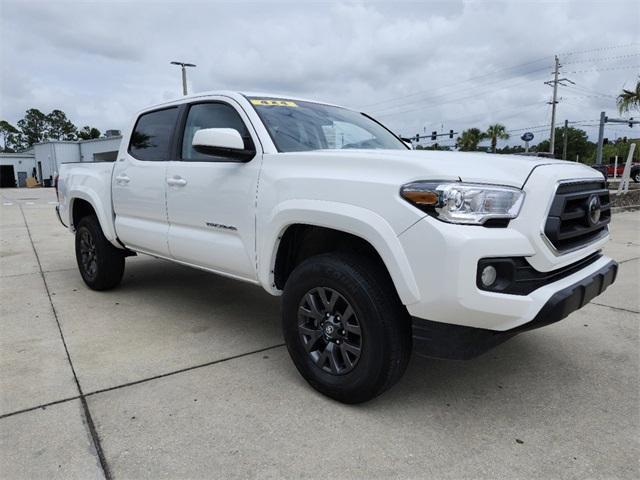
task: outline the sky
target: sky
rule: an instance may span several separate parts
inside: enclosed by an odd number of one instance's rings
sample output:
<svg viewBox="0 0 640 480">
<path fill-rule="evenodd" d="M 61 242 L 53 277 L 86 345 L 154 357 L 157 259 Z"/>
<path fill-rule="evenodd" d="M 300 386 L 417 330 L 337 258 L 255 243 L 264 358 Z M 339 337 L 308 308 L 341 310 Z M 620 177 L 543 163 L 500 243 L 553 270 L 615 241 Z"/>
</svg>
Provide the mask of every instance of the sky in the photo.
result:
<svg viewBox="0 0 640 480">
<path fill-rule="evenodd" d="M 89 125 L 102 129 L 127 129 L 136 110 L 182 95 L 180 70 L 168 62 L 176 60 L 198 64 L 187 72 L 190 93 L 221 89 L 278 93 L 344 105 L 370 114 L 404 136 L 477 127 L 485 130 L 490 123 L 502 122 L 512 134 L 509 144 L 521 144 L 520 135 L 529 130 L 536 136 L 534 143 L 549 137 L 551 87 L 543 83 L 552 79 L 554 55 L 560 56 L 561 75 L 576 83 L 559 87 L 558 124 L 566 119 L 595 137 L 600 110 L 616 117 L 615 95 L 636 84 L 640 71 L 640 0 L 574 1 L 286 1 L 73 1 L 0 1 L 0 118 L 15 124 L 28 108 L 64 110 L 77 127 Z M 640 131 L 617 125 L 607 126 L 607 136 L 640 136 Z"/>
</svg>

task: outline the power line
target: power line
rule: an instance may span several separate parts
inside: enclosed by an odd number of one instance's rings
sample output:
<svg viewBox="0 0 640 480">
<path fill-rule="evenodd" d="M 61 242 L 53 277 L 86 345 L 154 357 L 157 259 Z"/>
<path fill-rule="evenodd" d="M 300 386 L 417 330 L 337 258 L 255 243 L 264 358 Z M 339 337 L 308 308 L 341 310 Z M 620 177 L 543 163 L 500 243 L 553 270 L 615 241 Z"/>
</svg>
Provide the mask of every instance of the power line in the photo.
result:
<svg viewBox="0 0 640 480">
<path fill-rule="evenodd" d="M 462 81 L 442 87 L 436 88 L 435 90 L 449 89 L 462 84 L 494 75 L 498 73 L 507 71 L 547 60 L 552 56 L 548 55 L 534 60 L 529 61 L 511 66 L 502 68 L 480 75 L 468 78 Z M 364 105 L 357 107 L 361 109 L 392 102 L 425 94 L 433 90 L 424 90 L 397 97 L 392 97 L 384 100 Z M 613 46 L 601 47 L 582 51 L 566 52 L 562 54 L 567 56 L 623 48 L 640 45 L 639 41 L 633 43 Z M 518 75 L 525 75 L 546 69 L 545 67 L 531 71 L 519 72 Z M 510 78 L 504 78 L 492 83 L 508 80 Z M 445 96 L 455 92 L 438 95 Z M 570 63 L 579 63 L 579 61 L 569 62 Z"/>
<path fill-rule="evenodd" d="M 573 84 L 575 85 L 560 85 L 562 86 L 570 89 L 575 90 L 581 93 L 587 93 L 596 95 L 604 97 L 615 98 L 617 98 L 613 95 L 607 94 L 590 89 L 579 85 Z"/>
<path fill-rule="evenodd" d="M 633 53 L 619 56 L 607 57 L 592 58 L 583 60 L 578 60 L 574 61 L 564 62 L 564 65 L 574 64 L 587 63 L 603 61 L 610 61 L 639 56 L 640 56 L 640 53 Z"/>
<path fill-rule="evenodd" d="M 579 73 L 595 72 L 604 71 L 621 70 L 630 69 L 640 69 L 640 65 L 634 65 L 630 66 L 620 66 L 616 67 L 600 68 L 591 69 L 574 71 L 568 72 L 566 72 L 572 74 Z"/>
<path fill-rule="evenodd" d="M 565 52 L 560 55 L 566 56 L 577 55 L 581 54 L 594 52 L 599 51 L 611 50 L 621 48 L 625 48 L 640 45 L 640 42 L 632 42 L 632 43 L 620 45 L 603 47 L 596 48 L 587 50 L 570 52 Z"/>
<path fill-rule="evenodd" d="M 437 88 L 434 90 L 449 89 L 459 85 L 483 78 L 494 75 L 498 73 L 510 70 L 539 62 L 544 60 L 548 60 L 550 56 L 546 56 L 535 60 L 526 62 L 512 66 L 499 69 L 478 76 L 470 77 L 465 80 L 442 87 Z M 364 108 L 378 105 L 421 95 L 432 92 L 432 90 L 424 90 L 397 97 L 393 97 L 388 99 L 369 104 L 363 105 L 357 108 Z M 524 75 L 546 69 L 546 65 L 545 67 L 531 71 L 521 72 L 517 75 Z M 508 78 L 498 79 L 495 83 L 501 81 L 508 80 Z M 449 95 L 447 94 L 441 94 L 444 95 Z"/>
<path fill-rule="evenodd" d="M 464 100 L 471 98 L 475 98 L 509 88 L 513 88 L 522 85 L 536 81 L 540 81 L 537 79 L 532 79 L 519 83 L 518 84 L 510 85 L 496 89 L 492 89 L 481 93 L 475 92 L 473 94 L 444 101 L 436 103 L 431 103 L 427 106 L 423 107 L 412 108 L 407 110 L 393 111 L 383 111 L 376 113 L 376 116 L 383 117 L 390 116 L 423 110 L 431 109 L 444 104 Z M 395 110 L 395 108 L 403 108 L 400 106 L 389 109 L 391 110 Z"/>
</svg>

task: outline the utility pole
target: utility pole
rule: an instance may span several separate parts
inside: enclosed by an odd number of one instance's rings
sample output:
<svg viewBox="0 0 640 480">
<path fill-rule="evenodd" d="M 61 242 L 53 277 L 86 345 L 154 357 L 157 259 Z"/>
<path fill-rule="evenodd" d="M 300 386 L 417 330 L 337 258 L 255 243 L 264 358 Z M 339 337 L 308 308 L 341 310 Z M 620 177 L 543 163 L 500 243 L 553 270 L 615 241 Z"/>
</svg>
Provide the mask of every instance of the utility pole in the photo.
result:
<svg viewBox="0 0 640 480">
<path fill-rule="evenodd" d="M 568 120 L 565 119 L 564 125 L 563 138 L 563 154 L 562 159 L 565 160 L 567 159 L 567 155 L 568 137 Z"/>
<path fill-rule="evenodd" d="M 550 153 L 553 154 L 555 145 L 555 120 L 557 100 L 558 74 L 559 76 L 559 59 L 557 55 L 555 57 L 555 62 L 553 86 L 552 112 L 551 122 L 550 143 Z"/>
<path fill-rule="evenodd" d="M 564 78 L 559 79 L 559 71 L 561 66 L 557 55 L 555 55 L 554 72 L 553 70 L 554 80 L 545 82 L 544 83 L 553 87 L 553 95 L 552 100 L 553 101 L 549 102 L 552 106 L 551 128 L 550 135 L 550 148 L 549 152 L 553 155 L 555 146 L 555 126 L 556 110 L 556 106 L 558 102 L 557 95 L 557 88 L 559 84 L 564 85 L 562 82 L 567 82 L 574 84 L 570 79 Z"/>
<path fill-rule="evenodd" d="M 604 127 L 607 120 L 606 114 L 603 110 L 600 115 L 600 119 L 599 132 L 597 148 L 596 157 L 596 164 L 601 164 L 602 162 L 603 145 L 604 135 Z"/>
<path fill-rule="evenodd" d="M 183 95 L 187 95 L 188 94 L 187 90 L 187 86 L 186 67 L 196 67 L 196 65 L 194 64 L 175 61 L 173 61 L 169 63 L 173 65 L 177 65 L 181 66 L 182 77 Z"/>
</svg>

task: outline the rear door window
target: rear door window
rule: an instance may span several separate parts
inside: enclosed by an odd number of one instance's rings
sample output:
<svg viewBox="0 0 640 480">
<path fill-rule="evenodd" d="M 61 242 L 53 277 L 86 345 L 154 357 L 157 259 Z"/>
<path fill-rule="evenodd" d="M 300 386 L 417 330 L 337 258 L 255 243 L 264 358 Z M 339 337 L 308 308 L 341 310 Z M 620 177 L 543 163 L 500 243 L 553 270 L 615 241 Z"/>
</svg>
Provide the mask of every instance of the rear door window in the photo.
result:
<svg viewBox="0 0 640 480">
<path fill-rule="evenodd" d="M 174 107 L 165 109 L 149 112 L 140 116 L 132 133 L 129 146 L 129 153 L 135 158 L 139 160 L 150 161 L 166 161 L 170 159 L 170 149 L 178 112 L 178 107 Z"/>
</svg>

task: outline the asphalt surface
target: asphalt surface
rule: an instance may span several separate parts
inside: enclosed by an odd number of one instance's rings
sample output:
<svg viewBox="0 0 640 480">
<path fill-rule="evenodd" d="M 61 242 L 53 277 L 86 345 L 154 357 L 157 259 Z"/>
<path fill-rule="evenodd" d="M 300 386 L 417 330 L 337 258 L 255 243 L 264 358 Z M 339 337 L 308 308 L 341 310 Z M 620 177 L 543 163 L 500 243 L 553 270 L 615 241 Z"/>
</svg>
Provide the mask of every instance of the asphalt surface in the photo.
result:
<svg viewBox="0 0 640 480">
<path fill-rule="evenodd" d="M 0 478 L 27 478 L 151 478 L 432 478 L 455 479 L 640 478 L 640 336 L 640 212 L 615 214 L 607 253 L 620 262 L 619 279 L 607 292 L 560 323 L 516 337 L 479 358 L 465 362 L 413 359 L 405 376 L 390 392 L 362 406 L 345 406 L 325 398 L 306 385 L 289 360 L 279 329 L 279 301 L 258 288 L 144 256 L 127 259 L 125 278 L 117 290 L 99 293 L 86 289 L 76 269 L 72 235 L 59 225 L 54 213 L 55 195 L 51 189 L 0 190 L 0 348 Z"/>
</svg>

